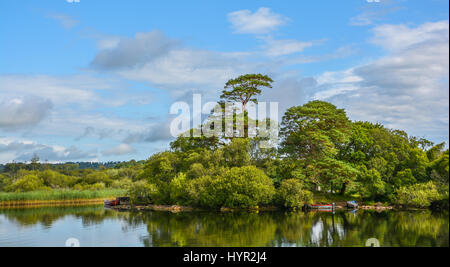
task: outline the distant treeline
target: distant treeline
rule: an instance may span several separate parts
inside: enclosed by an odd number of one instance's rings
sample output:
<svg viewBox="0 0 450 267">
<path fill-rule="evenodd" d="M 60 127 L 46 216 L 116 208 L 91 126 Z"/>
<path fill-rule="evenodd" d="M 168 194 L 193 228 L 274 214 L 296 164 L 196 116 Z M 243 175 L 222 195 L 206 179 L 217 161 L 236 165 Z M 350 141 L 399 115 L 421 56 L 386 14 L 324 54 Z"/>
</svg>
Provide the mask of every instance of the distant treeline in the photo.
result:
<svg viewBox="0 0 450 267">
<path fill-rule="evenodd" d="M 92 169 L 96 170 L 103 169 L 113 169 L 111 168 L 119 169 L 124 167 L 128 167 L 133 166 L 144 163 L 146 161 L 140 161 L 132 160 L 130 161 L 120 161 L 98 162 L 76 162 L 54 163 L 47 163 L 33 164 L 33 162 L 30 163 L 16 162 L 4 164 L 0 164 L 0 172 L 8 172 L 12 170 L 42 170 L 46 169 L 57 170 L 75 170 Z M 36 161 L 39 162 L 39 157 Z M 33 159 L 36 160 L 36 158 Z"/>
</svg>

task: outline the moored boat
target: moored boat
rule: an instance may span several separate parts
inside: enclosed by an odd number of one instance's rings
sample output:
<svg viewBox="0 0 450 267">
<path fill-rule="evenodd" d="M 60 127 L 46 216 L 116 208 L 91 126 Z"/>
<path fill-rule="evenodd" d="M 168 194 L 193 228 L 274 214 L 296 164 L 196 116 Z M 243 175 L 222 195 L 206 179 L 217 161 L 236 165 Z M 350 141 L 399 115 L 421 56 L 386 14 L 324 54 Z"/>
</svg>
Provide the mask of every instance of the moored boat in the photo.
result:
<svg viewBox="0 0 450 267">
<path fill-rule="evenodd" d="M 346 203 L 347 207 L 348 208 L 353 209 L 357 209 L 359 205 L 358 204 L 356 201 L 349 201 Z"/>
<path fill-rule="evenodd" d="M 116 206 L 120 203 L 119 202 L 116 198 L 115 200 L 106 200 L 104 201 L 104 205 L 107 206 L 111 207 Z"/>
<path fill-rule="evenodd" d="M 335 204 L 333 203 L 331 204 L 315 204 L 305 205 L 305 207 L 303 207 L 307 210 L 334 210 L 335 208 Z"/>
<path fill-rule="evenodd" d="M 128 197 L 118 197 L 114 200 L 106 200 L 104 201 L 104 205 L 108 207 L 112 207 L 120 205 L 126 205 L 130 203 L 130 198 Z"/>
</svg>

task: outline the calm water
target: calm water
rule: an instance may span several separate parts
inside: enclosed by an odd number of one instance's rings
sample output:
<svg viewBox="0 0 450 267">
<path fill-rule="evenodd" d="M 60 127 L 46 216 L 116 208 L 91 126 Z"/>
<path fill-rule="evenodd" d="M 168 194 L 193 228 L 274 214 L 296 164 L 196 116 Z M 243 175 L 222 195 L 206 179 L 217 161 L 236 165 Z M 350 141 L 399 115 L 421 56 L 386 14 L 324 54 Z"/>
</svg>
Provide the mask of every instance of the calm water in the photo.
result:
<svg viewBox="0 0 450 267">
<path fill-rule="evenodd" d="M 77 238 L 82 246 L 287 246 L 364 246 L 367 239 L 376 237 L 383 246 L 449 246 L 449 213 L 413 212 L 384 212 L 380 213 L 367 211 L 327 213 L 287 213 L 283 212 L 241 213 L 217 213 L 203 212 L 187 213 L 149 212 L 118 212 L 104 209 L 103 206 L 90 206 L 86 207 L 73 207 L 22 209 L 0 209 L 0 246 L 64 246 L 68 238 Z"/>
</svg>

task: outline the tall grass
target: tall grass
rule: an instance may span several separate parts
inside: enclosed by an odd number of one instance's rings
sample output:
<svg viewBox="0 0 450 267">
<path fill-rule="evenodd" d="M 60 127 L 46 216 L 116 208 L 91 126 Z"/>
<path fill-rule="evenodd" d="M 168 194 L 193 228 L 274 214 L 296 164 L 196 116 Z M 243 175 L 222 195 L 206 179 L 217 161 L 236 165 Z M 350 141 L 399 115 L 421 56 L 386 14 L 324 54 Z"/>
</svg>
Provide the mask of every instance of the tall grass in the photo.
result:
<svg viewBox="0 0 450 267">
<path fill-rule="evenodd" d="M 5 202 L 16 202 L 39 201 L 58 201 L 81 200 L 98 199 L 115 197 L 123 195 L 127 191 L 119 189 L 104 189 L 106 190 L 90 191 L 66 190 L 37 191 L 18 193 L 0 192 L 0 203 Z"/>
</svg>

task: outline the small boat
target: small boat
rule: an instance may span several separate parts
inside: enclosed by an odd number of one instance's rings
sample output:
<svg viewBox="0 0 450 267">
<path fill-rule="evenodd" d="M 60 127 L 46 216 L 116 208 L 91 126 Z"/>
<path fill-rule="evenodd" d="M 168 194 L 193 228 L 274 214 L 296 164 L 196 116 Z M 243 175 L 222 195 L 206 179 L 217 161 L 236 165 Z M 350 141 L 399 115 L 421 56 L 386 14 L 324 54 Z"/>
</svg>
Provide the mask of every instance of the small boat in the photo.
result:
<svg viewBox="0 0 450 267">
<path fill-rule="evenodd" d="M 307 205 L 306 204 L 305 209 L 312 210 L 334 210 L 335 208 L 334 202 L 333 204 L 315 204 Z"/>
<path fill-rule="evenodd" d="M 347 204 L 347 208 L 353 209 L 357 209 L 358 207 L 358 203 L 355 201 L 349 201 L 345 204 Z"/>
<path fill-rule="evenodd" d="M 126 205 L 130 203 L 130 198 L 128 197 L 118 197 L 114 200 L 106 200 L 104 201 L 104 205 L 108 207 L 112 207 L 120 205 Z"/>
<path fill-rule="evenodd" d="M 106 200 L 104 201 L 104 205 L 108 207 L 113 207 L 119 205 L 119 201 L 116 199 L 114 200 Z"/>
</svg>

